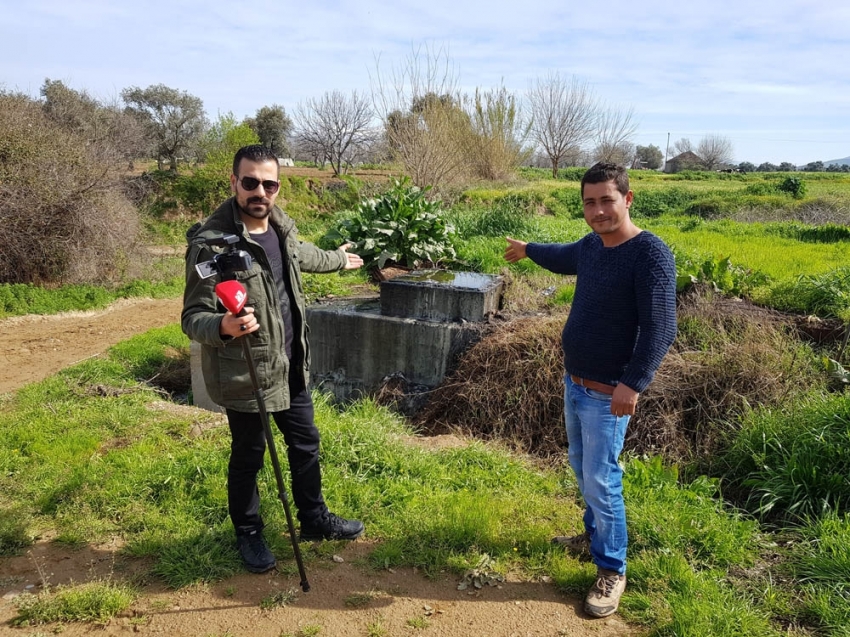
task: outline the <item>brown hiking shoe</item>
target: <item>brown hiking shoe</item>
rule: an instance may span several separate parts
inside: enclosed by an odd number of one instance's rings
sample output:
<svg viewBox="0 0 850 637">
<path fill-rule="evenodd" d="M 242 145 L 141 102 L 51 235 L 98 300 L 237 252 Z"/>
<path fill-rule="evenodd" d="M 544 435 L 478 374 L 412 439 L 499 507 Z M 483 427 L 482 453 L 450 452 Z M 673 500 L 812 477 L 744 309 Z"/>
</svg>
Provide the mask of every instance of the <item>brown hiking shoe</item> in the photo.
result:
<svg viewBox="0 0 850 637">
<path fill-rule="evenodd" d="M 573 536 L 556 536 L 550 541 L 554 544 L 565 547 L 569 551 L 575 554 L 584 554 L 589 555 L 590 551 L 590 537 L 589 533 L 585 531 L 584 533 Z"/>
<path fill-rule="evenodd" d="M 609 616 L 617 611 L 622 594 L 626 587 L 626 576 L 617 572 L 599 568 L 597 572 L 597 578 L 586 598 L 584 608 L 589 615 L 600 618 Z"/>
</svg>

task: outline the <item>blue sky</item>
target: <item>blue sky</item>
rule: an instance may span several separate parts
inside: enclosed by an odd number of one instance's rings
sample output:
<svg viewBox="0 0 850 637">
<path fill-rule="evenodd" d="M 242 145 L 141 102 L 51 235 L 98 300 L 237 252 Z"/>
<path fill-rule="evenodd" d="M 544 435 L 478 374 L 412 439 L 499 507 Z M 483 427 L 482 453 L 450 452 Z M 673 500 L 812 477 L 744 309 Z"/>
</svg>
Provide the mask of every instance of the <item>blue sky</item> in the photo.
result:
<svg viewBox="0 0 850 637">
<path fill-rule="evenodd" d="M 377 0 L 302 2 L 258 0 L 249 3 L 186 0 L 125 2 L 113 0 L 0 0 L 0 87 L 36 96 L 46 77 L 102 99 L 117 98 L 122 88 L 162 83 L 200 97 L 210 119 L 231 111 L 238 118 L 254 114 L 259 107 L 277 103 L 292 113 L 299 102 L 335 90 L 369 93 L 375 76 L 403 63 L 416 46 L 447 50 L 464 91 L 504 85 L 521 96 L 535 79 L 554 71 L 588 81 L 598 97 L 622 108 L 633 108 L 638 125 L 637 144 L 664 146 L 686 136 L 696 144 L 704 134 L 722 134 L 733 142 L 735 161 L 804 163 L 850 156 L 850 3 L 800 0 L 677 1 L 648 0 L 483 2 L 478 0 Z"/>
</svg>

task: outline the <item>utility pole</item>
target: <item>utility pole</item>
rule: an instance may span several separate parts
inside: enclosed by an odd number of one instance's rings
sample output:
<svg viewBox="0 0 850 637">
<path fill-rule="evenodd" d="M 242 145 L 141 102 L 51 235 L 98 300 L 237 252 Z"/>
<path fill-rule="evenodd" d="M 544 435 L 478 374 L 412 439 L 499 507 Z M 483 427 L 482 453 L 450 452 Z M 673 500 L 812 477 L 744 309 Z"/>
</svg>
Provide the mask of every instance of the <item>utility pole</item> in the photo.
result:
<svg viewBox="0 0 850 637">
<path fill-rule="evenodd" d="M 667 143 L 665 151 L 665 157 L 663 169 L 666 173 L 666 165 L 668 157 L 670 133 L 668 131 Z"/>
</svg>

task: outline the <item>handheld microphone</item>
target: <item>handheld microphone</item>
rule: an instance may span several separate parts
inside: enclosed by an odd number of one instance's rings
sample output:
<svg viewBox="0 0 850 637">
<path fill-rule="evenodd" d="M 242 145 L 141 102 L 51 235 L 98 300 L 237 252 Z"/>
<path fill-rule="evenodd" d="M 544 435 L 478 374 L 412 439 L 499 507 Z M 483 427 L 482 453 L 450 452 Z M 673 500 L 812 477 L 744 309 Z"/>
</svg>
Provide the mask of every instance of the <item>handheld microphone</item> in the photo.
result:
<svg viewBox="0 0 850 637">
<path fill-rule="evenodd" d="M 247 301 L 247 292 L 244 286 L 238 280 L 227 280 L 216 284 L 215 289 L 216 295 L 226 309 L 236 316 L 240 315 Z"/>
</svg>

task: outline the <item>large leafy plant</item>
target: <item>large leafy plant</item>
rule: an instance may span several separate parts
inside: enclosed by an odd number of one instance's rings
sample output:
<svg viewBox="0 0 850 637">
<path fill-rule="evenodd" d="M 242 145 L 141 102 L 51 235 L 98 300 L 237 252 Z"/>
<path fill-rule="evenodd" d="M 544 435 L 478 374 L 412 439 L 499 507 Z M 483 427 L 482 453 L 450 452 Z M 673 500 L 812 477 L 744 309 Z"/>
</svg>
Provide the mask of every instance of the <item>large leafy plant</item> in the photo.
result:
<svg viewBox="0 0 850 637">
<path fill-rule="evenodd" d="M 767 276 L 760 272 L 749 270 L 733 264 L 728 256 L 716 259 L 710 256 L 703 258 L 681 254 L 674 251 L 677 273 L 677 291 L 680 292 L 697 283 L 709 284 L 717 291 L 727 295 L 737 297 L 748 296 L 753 289 L 768 282 Z"/>
<path fill-rule="evenodd" d="M 452 240 L 454 229 L 446 220 L 440 202 L 426 198 L 427 190 L 411 185 L 407 177 L 400 180 L 394 180 L 392 188 L 379 197 L 361 200 L 353 214 L 341 220 L 324 238 L 332 242 L 345 241 L 353 244 L 352 251 L 364 258 L 364 266 L 370 269 L 383 268 L 389 264 L 413 268 L 436 264 L 457 257 Z"/>
</svg>

